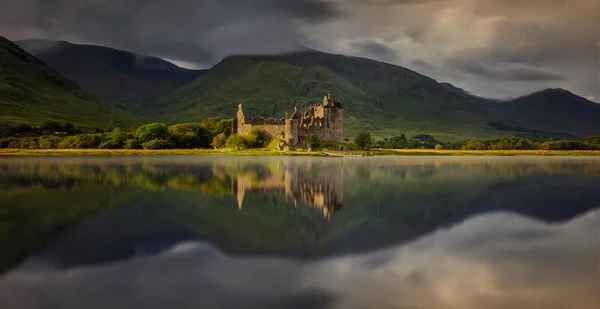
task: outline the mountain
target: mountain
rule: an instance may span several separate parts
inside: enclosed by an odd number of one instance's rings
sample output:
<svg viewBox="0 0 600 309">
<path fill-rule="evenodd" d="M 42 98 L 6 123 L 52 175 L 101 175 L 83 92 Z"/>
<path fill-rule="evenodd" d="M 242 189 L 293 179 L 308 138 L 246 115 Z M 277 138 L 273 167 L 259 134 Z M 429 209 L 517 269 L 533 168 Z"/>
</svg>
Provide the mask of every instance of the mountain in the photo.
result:
<svg viewBox="0 0 600 309">
<path fill-rule="evenodd" d="M 519 129 L 541 132 L 554 132 L 566 138 L 586 137 L 592 135 L 600 135 L 600 105 L 583 98 L 563 89 L 547 89 L 510 100 L 497 100 L 478 97 L 462 89 L 447 83 L 442 83 L 445 87 L 473 103 L 489 111 L 498 120 L 494 124 L 500 124 L 506 128 L 517 131 Z"/>
<path fill-rule="evenodd" d="M 445 82 L 441 82 L 440 85 L 441 85 L 446 89 L 452 92 L 466 100 L 472 103 L 479 104 L 483 103 L 484 102 L 497 102 L 498 100 L 478 96 L 461 88 L 457 87 L 450 83 Z"/>
<path fill-rule="evenodd" d="M 397 66 L 368 59 L 313 51 L 302 51 L 278 56 L 233 56 L 226 58 L 212 68 L 207 73 L 180 89 L 147 105 L 146 117 L 171 122 L 197 121 L 210 116 L 235 116 L 238 104 L 243 104 L 246 115 L 269 117 L 282 117 L 296 106 L 304 108 L 310 104 L 320 103 L 324 95 L 330 92 L 345 106 L 344 118 L 345 135 L 350 137 L 364 129 L 378 136 L 391 136 L 403 133 L 411 134 L 430 133 L 443 140 L 496 136 L 507 134 L 489 125 L 494 120 L 488 110 L 470 102 L 448 90 L 434 80 L 410 70 Z"/>
<path fill-rule="evenodd" d="M 125 128 L 132 128 L 143 122 L 129 113 L 99 100 L 85 92 L 76 84 L 67 79 L 35 57 L 27 53 L 17 45 L 5 38 L 0 36 L 0 125 L 11 125 L 23 123 L 37 125 L 46 121 L 72 122 L 76 127 L 89 128 L 105 128 L 112 124 Z"/>
<path fill-rule="evenodd" d="M 482 105 L 495 115 L 500 121 L 507 122 L 511 121 L 518 124 L 532 129 L 550 132 L 558 132 L 570 134 L 579 137 L 584 137 L 592 135 L 600 135 L 600 104 L 594 103 L 563 89 L 548 89 L 534 93 L 508 101 L 496 102 L 484 102 Z"/>
<path fill-rule="evenodd" d="M 138 105 L 149 100 L 165 95 L 179 88 L 203 74 L 204 70 L 190 70 L 182 68 L 160 58 L 145 56 L 101 46 L 82 45 L 61 41 L 33 40 L 17 42 L 23 49 L 44 61 L 49 66 L 55 69 L 64 76 L 80 85 L 82 89 L 106 101 L 116 103 L 134 109 Z"/>
</svg>

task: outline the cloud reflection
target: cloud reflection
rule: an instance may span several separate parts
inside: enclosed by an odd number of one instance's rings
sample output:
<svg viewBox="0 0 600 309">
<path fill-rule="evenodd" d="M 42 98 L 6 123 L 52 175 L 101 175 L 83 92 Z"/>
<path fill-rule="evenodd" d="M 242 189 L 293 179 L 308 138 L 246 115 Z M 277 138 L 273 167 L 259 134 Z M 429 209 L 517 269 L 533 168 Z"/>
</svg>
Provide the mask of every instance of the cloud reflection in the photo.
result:
<svg viewBox="0 0 600 309">
<path fill-rule="evenodd" d="M 288 259 L 260 257 L 248 258 L 229 256 L 208 244 L 200 242 L 182 243 L 158 255 L 141 257 L 109 265 L 61 270 L 33 257 L 20 267 L 0 278 L 0 307 L 5 308 L 267 308 L 460 308 L 563 308 L 596 309 L 600 303 L 599 243 L 600 211 L 594 211 L 562 224 L 547 224 L 510 213 L 499 212 L 476 217 L 448 229 L 440 230 L 409 244 L 366 254 L 344 256 L 308 263 Z"/>
</svg>

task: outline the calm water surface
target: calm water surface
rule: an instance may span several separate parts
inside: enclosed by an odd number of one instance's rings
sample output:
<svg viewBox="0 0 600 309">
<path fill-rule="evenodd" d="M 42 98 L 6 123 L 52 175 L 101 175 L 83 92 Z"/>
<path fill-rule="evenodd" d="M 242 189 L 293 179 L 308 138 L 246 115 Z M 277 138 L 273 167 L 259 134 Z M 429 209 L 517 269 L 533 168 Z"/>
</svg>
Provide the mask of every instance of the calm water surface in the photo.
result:
<svg viewBox="0 0 600 309">
<path fill-rule="evenodd" d="M 333 308 L 382 308 L 465 309 L 534 308 L 600 309 L 600 158 L 512 158 L 416 157 L 400 158 L 164 157 L 0 157 L 0 308 Z"/>
</svg>

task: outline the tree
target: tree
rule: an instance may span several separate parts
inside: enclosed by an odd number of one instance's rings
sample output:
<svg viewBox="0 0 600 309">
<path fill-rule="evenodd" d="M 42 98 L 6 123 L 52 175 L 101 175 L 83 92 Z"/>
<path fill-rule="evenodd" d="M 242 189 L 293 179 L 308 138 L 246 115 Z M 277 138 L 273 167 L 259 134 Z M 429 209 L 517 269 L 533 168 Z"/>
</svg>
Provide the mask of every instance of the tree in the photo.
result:
<svg viewBox="0 0 600 309">
<path fill-rule="evenodd" d="M 63 128 L 63 127 L 60 123 L 53 121 L 48 121 L 50 122 L 46 122 L 41 125 L 40 128 L 42 131 L 55 132 L 62 132 Z"/>
<path fill-rule="evenodd" d="M 373 139 L 370 133 L 364 132 L 358 134 L 354 141 L 359 147 L 363 149 L 367 149 L 371 147 L 373 143 Z"/>
<path fill-rule="evenodd" d="M 73 124 L 68 122 L 66 122 L 63 126 L 63 132 L 72 133 L 76 132 L 75 131 L 75 128 Z"/>
<path fill-rule="evenodd" d="M 211 145 L 213 148 L 218 149 L 223 148 L 227 142 L 227 138 L 225 134 L 223 133 L 221 133 L 214 137 L 212 142 Z"/>
<path fill-rule="evenodd" d="M 148 142 L 152 140 L 159 139 L 166 140 L 168 137 L 168 128 L 163 124 L 156 122 L 139 127 L 136 131 L 135 136 L 141 144 Z"/>
<path fill-rule="evenodd" d="M 585 143 L 590 144 L 596 145 L 600 145 L 600 137 L 596 136 L 588 136 L 584 141 Z"/>
<path fill-rule="evenodd" d="M 152 150 L 163 149 L 168 149 L 172 148 L 172 144 L 167 140 L 161 139 L 153 139 L 153 140 L 146 142 L 142 145 L 144 149 Z"/>
</svg>

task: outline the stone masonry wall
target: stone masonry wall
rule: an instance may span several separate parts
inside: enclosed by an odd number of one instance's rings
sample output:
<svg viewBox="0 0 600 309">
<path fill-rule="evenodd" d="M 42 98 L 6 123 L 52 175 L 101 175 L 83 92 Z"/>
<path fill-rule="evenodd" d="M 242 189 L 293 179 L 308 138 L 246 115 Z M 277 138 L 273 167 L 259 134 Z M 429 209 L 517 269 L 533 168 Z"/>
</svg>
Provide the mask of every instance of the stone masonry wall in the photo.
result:
<svg viewBox="0 0 600 309">
<path fill-rule="evenodd" d="M 285 125 L 257 125 L 243 124 L 238 126 L 236 134 L 241 135 L 245 135 L 249 133 L 252 128 L 257 128 L 263 132 L 271 139 L 278 138 L 282 138 L 282 135 L 285 131 Z"/>
<path fill-rule="evenodd" d="M 239 105 L 237 117 L 234 119 L 233 130 L 234 134 L 244 135 L 249 133 L 252 128 L 257 128 L 262 131 L 271 138 L 284 138 L 291 146 L 295 146 L 296 143 L 314 135 L 318 136 L 319 140 L 341 142 L 343 141 L 343 110 L 339 102 L 335 102 L 330 94 L 324 98 L 323 104 L 309 106 L 301 117 L 296 109 L 291 118 L 279 119 L 251 118 L 246 118 L 243 113 L 242 106 Z"/>
</svg>

